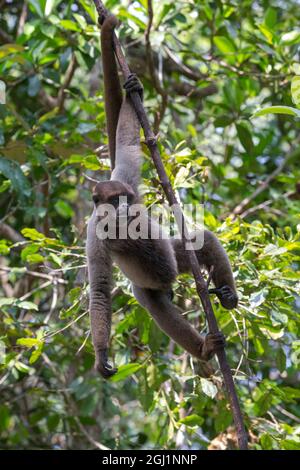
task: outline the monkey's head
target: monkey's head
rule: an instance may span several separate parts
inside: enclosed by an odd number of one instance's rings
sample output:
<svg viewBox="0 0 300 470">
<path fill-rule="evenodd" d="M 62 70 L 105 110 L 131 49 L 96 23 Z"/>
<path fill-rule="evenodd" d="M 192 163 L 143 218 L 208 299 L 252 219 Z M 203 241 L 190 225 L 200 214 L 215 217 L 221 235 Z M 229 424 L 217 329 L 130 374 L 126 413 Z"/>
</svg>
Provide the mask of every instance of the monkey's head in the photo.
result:
<svg viewBox="0 0 300 470">
<path fill-rule="evenodd" d="M 103 212 L 104 205 L 109 205 L 111 210 L 107 211 L 109 215 L 109 219 L 111 223 L 120 222 L 121 218 L 128 218 L 129 207 L 136 202 L 136 195 L 130 185 L 117 181 L 105 181 L 97 183 L 93 190 L 93 199 L 99 218 L 106 216 Z"/>
</svg>

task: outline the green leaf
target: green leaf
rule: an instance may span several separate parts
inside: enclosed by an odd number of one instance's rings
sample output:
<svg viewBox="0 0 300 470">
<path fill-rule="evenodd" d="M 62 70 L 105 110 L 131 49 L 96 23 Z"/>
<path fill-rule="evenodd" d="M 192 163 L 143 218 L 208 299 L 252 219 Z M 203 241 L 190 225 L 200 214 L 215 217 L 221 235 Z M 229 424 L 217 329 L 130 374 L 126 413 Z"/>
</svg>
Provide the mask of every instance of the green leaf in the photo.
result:
<svg viewBox="0 0 300 470">
<path fill-rule="evenodd" d="M 289 46 L 300 42 L 300 30 L 296 30 L 285 33 L 281 36 L 281 43 L 284 45 Z"/>
<path fill-rule="evenodd" d="M 77 21 L 80 26 L 83 30 L 87 27 L 87 23 L 84 17 L 84 16 L 74 13 L 73 15 L 74 17 Z"/>
<path fill-rule="evenodd" d="M 33 97 L 37 95 L 41 87 L 41 84 L 39 79 L 37 75 L 33 75 L 35 76 L 30 77 L 28 81 L 28 95 L 31 97 Z"/>
<path fill-rule="evenodd" d="M 110 381 L 115 382 L 123 380 L 129 376 L 133 375 L 136 372 L 143 367 L 143 365 L 136 363 L 132 363 L 124 365 L 123 365 L 119 367 L 117 373 L 110 378 Z"/>
<path fill-rule="evenodd" d="M 0 173 L 4 175 L 8 179 L 11 181 L 12 186 L 18 194 L 20 203 L 21 205 L 24 201 L 24 196 L 29 197 L 31 193 L 30 185 L 26 177 L 22 171 L 19 164 L 16 162 L 8 159 L 0 155 Z"/>
<path fill-rule="evenodd" d="M 27 255 L 26 261 L 31 264 L 43 263 L 45 260 L 45 259 L 42 255 L 38 254 Z"/>
<path fill-rule="evenodd" d="M 79 0 L 79 2 L 84 9 L 90 16 L 94 23 L 97 23 L 97 19 L 98 15 L 96 9 L 93 2 L 91 5 L 91 2 L 88 0 Z"/>
<path fill-rule="evenodd" d="M 29 244 L 31 245 L 27 245 L 21 252 L 21 257 L 22 261 L 26 261 L 27 258 L 29 254 L 30 255 L 34 254 L 38 252 L 40 247 L 38 244 Z"/>
<path fill-rule="evenodd" d="M 297 76 L 293 78 L 291 84 L 291 91 L 293 102 L 294 102 L 296 106 L 300 106 L 300 76 Z"/>
<path fill-rule="evenodd" d="M 41 124 L 53 118 L 57 115 L 59 109 L 57 106 L 50 111 L 44 114 L 39 118 L 38 122 Z"/>
<path fill-rule="evenodd" d="M 266 450 L 272 450 L 274 441 L 270 435 L 271 434 L 265 433 L 260 437 L 260 442 L 263 449 Z"/>
<path fill-rule="evenodd" d="M 63 200 L 60 200 L 55 203 L 55 208 L 59 215 L 67 219 L 73 217 L 74 213 L 73 209 L 72 208 L 67 202 Z"/>
<path fill-rule="evenodd" d="M 38 311 L 38 307 L 34 302 L 26 301 L 17 301 L 16 304 L 17 307 L 20 308 L 27 310 L 33 310 Z"/>
<path fill-rule="evenodd" d="M 82 288 L 80 287 L 75 287 L 69 291 L 68 294 L 68 299 L 69 299 L 71 303 L 73 303 L 78 300 L 80 299 L 82 292 Z"/>
<path fill-rule="evenodd" d="M 16 299 L 14 298 L 0 298 L 0 307 L 12 305 L 15 303 Z"/>
<path fill-rule="evenodd" d="M 273 33 L 266 25 L 262 24 L 260 26 L 259 24 L 259 29 L 265 37 L 269 43 L 270 44 L 272 44 L 273 40 Z"/>
<path fill-rule="evenodd" d="M 188 177 L 189 173 L 189 169 L 188 166 L 182 166 L 177 173 L 175 177 L 174 184 L 174 188 L 183 187 L 185 187 L 186 181 Z"/>
<path fill-rule="evenodd" d="M 0 433 L 2 433 L 7 429 L 9 428 L 10 420 L 9 408 L 6 405 L 2 404 L 0 406 Z"/>
<path fill-rule="evenodd" d="M 101 169 L 101 168 L 100 164 L 96 155 L 88 155 L 83 159 L 81 163 L 84 168 L 94 171 Z"/>
<path fill-rule="evenodd" d="M 8 190 L 11 186 L 11 182 L 9 180 L 5 180 L 0 186 L 0 194 Z"/>
<path fill-rule="evenodd" d="M 300 117 L 300 110 L 297 109 L 292 107 L 286 106 L 271 106 L 256 111 L 251 117 L 252 120 L 252 118 L 266 115 L 271 114 L 280 114 L 291 115 L 295 117 Z"/>
<path fill-rule="evenodd" d="M 23 373 L 28 374 L 32 369 L 25 364 L 20 361 L 17 361 L 15 364 L 15 368 L 19 371 Z"/>
<path fill-rule="evenodd" d="M 235 45 L 233 41 L 227 37 L 223 36 L 215 36 L 213 39 L 214 42 L 218 49 L 225 55 L 229 55 L 231 56 L 236 53 L 236 49 Z"/>
<path fill-rule="evenodd" d="M 267 27 L 273 29 L 277 22 L 277 10 L 271 7 L 270 6 L 267 10 L 265 15 L 264 22 Z"/>
<path fill-rule="evenodd" d="M 286 369 L 286 356 L 284 350 L 280 347 L 278 351 L 277 350 L 276 359 L 276 364 L 280 372 L 284 372 Z"/>
<path fill-rule="evenodd" d="M 217 389 L 217 388 L 212 381 L 209 380 L 201 377 L 200 381 L 202 390 L 204 393 L 206 395 L 213 399 L 216 395 L 218 390 Z"/>
<path fill-rule="evenodd" d="M 10 252 L 10 248 L 9 243 L 11 243 L 6 240 L 0 240 L 0 255 L 8 255 Z"/>
<path fill-rule="evenodd" d="M 60 422 L 60 415 L 58 414 L 53 414 L 47 417 L 47 424 L 50 432 L 52 432 L 56 430 Z"/>
<path fill-rule="evenodd" d="M 43 2 L 40 0 L 29 0 L 29 4 L 32 10 L 36 12 L 40 17 L 42 17 L 44 16 L 43 9 Z"/>
<path fill-rule="evenodd" d="M 46 17 L 50 15 L 55 7 L 56 7 L 60 4 L 62 0 L 45 0 L 44 13 Z"/>
<path fill-rule="evenodd" d="M 300 450 L 300 441 L 298 441 L 286 439 L 286 440 L 281 441 L 280 446 L 282 449 L 287 450 Z"/>
<path fill-rule="evenodd" d="M 17 344 L 27 347 L 27 348 L 31 348 L 35 346 L 39 346 L 42 343 L 41 340 L 34 338 L 20 338 L 17 340 Z"/>
<path fill-rule="evenodd" d="M 150 409 L 153 402 L 154 394 L 154 390 L 151 388 L 149 386 L 147 374 L 147 370 L 143 369 L 142 373 L 140 374 L 139 375 L 139 388 L 140 392 L 139 395 L 139 399 L 143 407 L 144 411 L 148 412 Z"/>
<path fill-rule="evenodd" d="M 76 23 L 70 20 L 62 20 L 61 19 L 60 24 L 64 29 L 79 32 L 81 30 L 80 26 Z"/>
<path fill-rule="evenodd" d="M 24 51 L 24 47 L 21 45 L 17 44 L 13 44 L 9 43 L 10 44 L 6 44 L 0 47 L 0 59 L 1 59 L 15 53 L 22 52 Z"/>
<path fill-rule="evenodd" d="M 254 146 L 253 143 L 251 133 L 249 130 L 246 125 L 241 123 L 242 124 L 236 124 L 237 133 L 240 141 L 246 152 L 250 155 L 252 154 Z"/>
<path fill-rule="evenodd" d="M 29 362 L 31 364 L 33 364 L 38 360 L 41 355 L 43 350 L 44 344 L 42 341 L 38 346 L 32 353 L 30 357 Z"/>
<path fill-rule="evenodd" d="M 34 241 L 40 241 L 45 239 L 46 238 L 45 235 L 37 231 L 36 229 L 32 228 L 25 228 L 21 230 L 21 234 L 22 233 L 24 237 L 28 238 Z"/>
<path fill-rule="evenodd" d="M 179 423 L 184 424 L 184 425 L 193 427 L 196 426 L 200 426 L 203 424 L 204 420 L 204 418 L 195 414 L 192 414 L 179 420 Z"/>
<path fill-rule="evenodd" d="M 251 308 L 255 308 L 262 304 L 265 300 L 268 293 L 266 289 L 265 291 L 263 288 L 263 290 L 252 293 L 249 299 L 250 304 Z"/>
<path fill-rule="evenodd" d="M 81 122 L 77 127 L 77 129 L 78 133 L 83 135 L 89 133 L 89 132 L 94 130 L 97 128 L 95 123 L 89 122 Z"/>
</svg>

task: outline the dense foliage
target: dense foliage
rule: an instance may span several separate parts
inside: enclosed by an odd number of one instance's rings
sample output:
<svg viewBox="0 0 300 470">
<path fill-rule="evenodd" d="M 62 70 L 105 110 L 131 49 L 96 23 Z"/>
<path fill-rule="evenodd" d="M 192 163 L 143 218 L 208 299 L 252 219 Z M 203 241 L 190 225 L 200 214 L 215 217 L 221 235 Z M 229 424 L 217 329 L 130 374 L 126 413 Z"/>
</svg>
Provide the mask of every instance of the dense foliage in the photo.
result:
<svg viewBox="0 0 300 470">
<path fill-rule="evenodd" d="M 212 378 L 199 378 L 197 363 L 160 332 L 147 313 L 133 299 L 128 281 L 116 269 L 113 296 L 113 353 L 120 372 L 109 382 L 95 375 L 87 309 L 88 287 L 85 271 L 85 223 L 91 211 L 91 179 L 109 177 L 98 28 L 92 0 L 0 0 L 0 79 L 6 84 L 6 103 L 0 106 L 0 338 L 1 342 L 0 387 L 0 448 L 182 448 L 221 448 L 234 446 L 235 435 L 218 365 Z M 206 0 L 202 1 L 153 1 L 153 23 L 148 1 L 107 1 L 105 5 L 123 21 L 118 31 L 130 63 L 144 83 L 146 110 L 160 136 L 161 151 L 168 173 L 183 202 L 205 205 L 205 226 L 216 232 L 231 257 L 240 298 L 239 308 L 227 312 L 215 301 L 215 314 L 227 340 L 227 351 L 253 449 L 300 449 L 299 372 L 300 350 L 299 225 L 299 78 L 300 14 L 297 1 Z M 190 321 L 204 333 L 205 321 L 191 277 L 182 275 L 175 287 L 175 302 L 183 308 Z M 143 192 L 148 205 L 164 200 L 150 157 L 144 147 Z"/>
</svg>

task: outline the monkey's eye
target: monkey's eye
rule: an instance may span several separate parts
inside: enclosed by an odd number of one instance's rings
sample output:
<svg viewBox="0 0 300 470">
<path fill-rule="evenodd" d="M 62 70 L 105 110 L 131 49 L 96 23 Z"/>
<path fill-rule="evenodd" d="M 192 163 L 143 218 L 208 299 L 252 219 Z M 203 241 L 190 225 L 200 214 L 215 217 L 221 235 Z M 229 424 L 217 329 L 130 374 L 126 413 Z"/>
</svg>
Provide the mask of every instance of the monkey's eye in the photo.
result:
<svg viewBox="0 0 300 470">
<path fill-rule="evenodd" d="M 108 202 L 115 207 L 118 207 L 119 203 L 119 196 L 113 196 L 111 197 L 110 197 Z"/>
<path fill-rule="evenodd" d="M 95 194 L 94 194 L 92 198 L 93 198 L 93 201 L 95 204 L 99 203 L 100 199 L 99 195 Z"/>
</svg>

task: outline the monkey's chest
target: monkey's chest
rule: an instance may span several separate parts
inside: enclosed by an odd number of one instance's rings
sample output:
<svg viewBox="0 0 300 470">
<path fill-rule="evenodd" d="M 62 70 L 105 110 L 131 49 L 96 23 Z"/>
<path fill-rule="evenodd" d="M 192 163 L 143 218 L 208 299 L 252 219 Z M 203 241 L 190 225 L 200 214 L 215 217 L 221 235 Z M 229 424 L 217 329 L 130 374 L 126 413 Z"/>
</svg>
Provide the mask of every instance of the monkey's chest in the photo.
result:
<svg viewBox="0 0 300 470">
<path fill-rule="evenodd" d="M 159 245 L 151 240 L 139 244 L 137 240 L 130 244 L 127 243 L 126 249 L 122 250 L 112 250 L 114 260 L 121 270 L 132 283 L 142 288 L 164 290 L 169 289 L 171 284 L 175 280 L 177 272 L 177 268 L 174 255 L 167 250 L 163 245 Z"/>
</svg>

